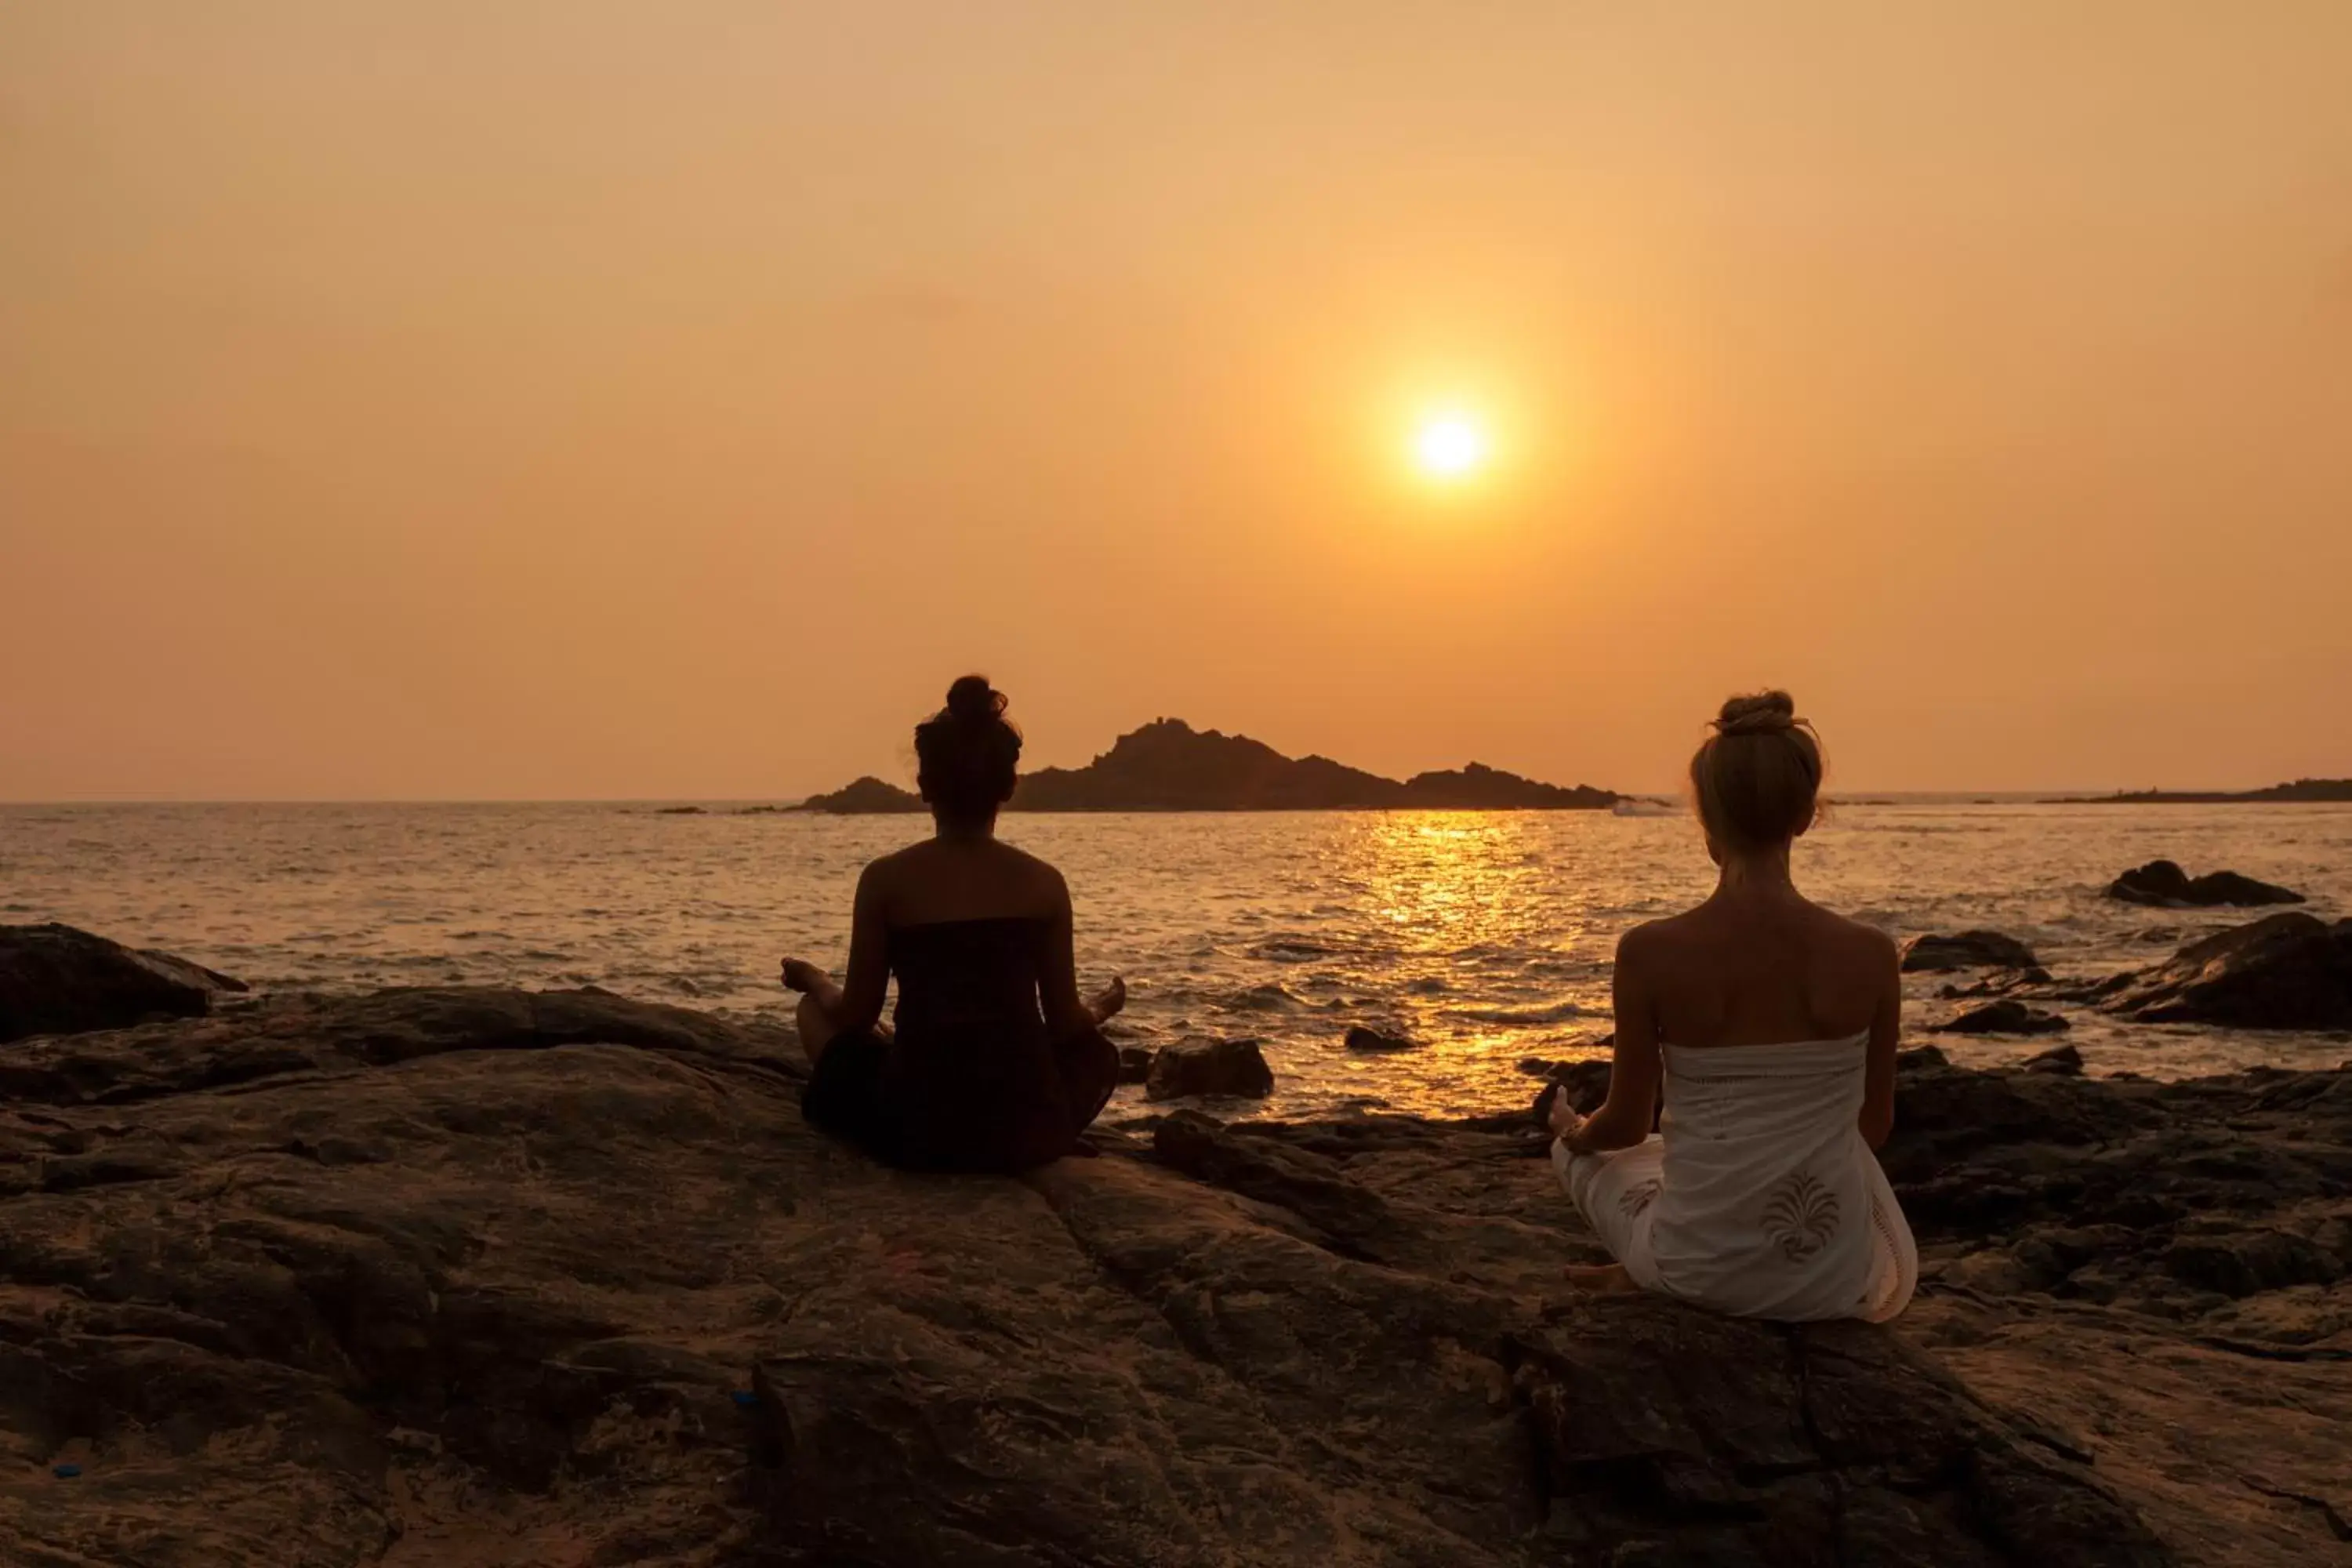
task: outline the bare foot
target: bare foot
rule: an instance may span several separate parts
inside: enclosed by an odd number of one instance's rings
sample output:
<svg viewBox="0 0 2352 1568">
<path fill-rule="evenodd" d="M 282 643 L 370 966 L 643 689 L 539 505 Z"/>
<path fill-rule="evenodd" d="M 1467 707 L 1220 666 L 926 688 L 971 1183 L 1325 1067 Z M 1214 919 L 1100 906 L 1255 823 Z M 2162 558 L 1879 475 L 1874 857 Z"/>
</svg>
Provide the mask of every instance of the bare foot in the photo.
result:
<svg viewBox="0 0 2352 1568">
<path fill-rule="evenodd" d="M 1579 1127 L 1583 1120 L 1570 1102 L 1570 1098 L 1564 1088 L 1552 1096 L 1547 1117 L 1549 1129 L 1555 1138 L 1567 1136 Z"/>
<path fill-rule="evenodd" d="M 824 983 L 826 977 L 822 970 L 804 960 L 786 959 L 782 965 L 782 982 L 788 990 L 803 993 L 814 991 Z"/>
<path fill-rule="evenodd" d="M 1123 977 L 1115 977 L 1094 999 L 1089 1006 L 1098 1024 L 1106 1021 L 1123 1010 L 1127 998 L 1127 990 Z"/>
<path fill-rule="evenodd" d="M 1569 1265 L 1564 1271 L 1570 1285 L 1576 1289 L 1597 1295 L 1637 1294 L 1640 1289 L 1622 1264 L 1612 1263 L 1606 1265 Z"/>
</svg>

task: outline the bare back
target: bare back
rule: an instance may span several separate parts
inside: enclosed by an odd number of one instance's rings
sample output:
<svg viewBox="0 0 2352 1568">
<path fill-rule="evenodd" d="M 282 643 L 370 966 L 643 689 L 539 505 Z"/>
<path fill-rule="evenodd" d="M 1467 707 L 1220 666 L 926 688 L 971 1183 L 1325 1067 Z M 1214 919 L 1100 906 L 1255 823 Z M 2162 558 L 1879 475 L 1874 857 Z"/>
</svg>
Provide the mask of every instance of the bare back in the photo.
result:
<svg viewBox="0 0 2352 1568">
<path fill-rule="evenodd" d="M 1591 1121 L 1587 1148 L 1627 1148 L 1649 1134 L 1664 1078 L 1663 1045 L 1696 1049 L 1738 1048 L 1866 1037 L 1865 1087 L 1860 1130 L 1874 1149 L 1892 1129 L 1894 1067 L 1900 1034 L 1901 988 L 1895 947 L 1885 934 L 1810 903 L 1787 882 L 1784 868 L 1777 882 L 1742 888 L 1729 885 L 1687 913 L 1638 926 L 1620 940 L 1614 975 L 1614 1062 L 1608 1101 Z"/>
<path fill-rule="evenodd" d="M 1047 922 L 1038 987 L 1046 1022 L 1059 1034 L 1069 1034 L 1096 1022 L 1076 992 L 1070 895 L 1063 875 L 1047 862 L 988 836 L 943 836 L 910 845 L 867 865 L 857 888 L 842 1023 L 861 1028 L 876 1022 L 884 1005 L 889 973 L 890 931 L 961 921 L 1034 920 Z"/>
<path fill-rule="evenodd" d="M 861 887 L 861 901 L 869 894 L 887 926 L 899 927 L 973 920 L 1055 917 L 1068 909 L 1067 889 L 1060 874 L 1045 861 L 992 837 L 923 839 L 873 862 Z"/>
<path fill-rule="evenodd" d="M 1895 951 L 1886 935 L 1790 894 L 1776 898 L 1719 896 L 1682 915 L 1651 923 L 1630 934 L 1619 961 L 1632 963 L 1632 1001 L 1659 1040 L 1690 1047 L 1727 1047 L 1849 1037 L 1871 1030 L 1888 1001 Z"/>
</svg>

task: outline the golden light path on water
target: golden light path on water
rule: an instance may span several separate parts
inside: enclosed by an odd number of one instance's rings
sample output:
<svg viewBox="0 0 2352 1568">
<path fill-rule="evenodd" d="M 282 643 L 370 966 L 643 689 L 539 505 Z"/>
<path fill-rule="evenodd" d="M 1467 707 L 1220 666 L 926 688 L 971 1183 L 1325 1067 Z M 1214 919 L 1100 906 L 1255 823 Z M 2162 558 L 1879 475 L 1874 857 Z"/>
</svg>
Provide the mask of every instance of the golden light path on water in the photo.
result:
<svg viewBox="0 0 2352 1568">
<path fill-rule="evenodd" d="M 1279 1081 L 1273 1100 L 1212 1106 L 1221 1113 L 1304 1115 L 1385 1109 L 1456 1114 L 1517 1109 L 1531 1096 L 1522 1059 L 1584 1055 L 1607 1029 L 1609 960 L 1620 931 L 1704 897 L 1713 874 L 1685 818 L 1566 812 L 1008 816 L 1005 836 L 1063 867 L 1076 893 L 1081 971 L 1130 981 L 1125 1039 L 1150 1047 L 1197 1036 L 1260 1037 Z M 185 955 L 270 988 L 467 983 L 548 987 L 588 984 L 683 1005 L 783 1016 L 775 960 L 790 951 L 840 963 L 858 868 L 920 829 L 915 820 L 731 814 L 662 816 L 647 805 L 0 806 L 0 921 L 58 920 Z M 2093 977 L 2146 964 L 2244 912 L 2149 910 L 2102 897 L 2116 872 L 2160 856 L 2299 887 L 2320 915 L 2352 913 L 2352 807 L 2048 806 L 1949 802 L 1846 806 L 1799 847 L 1799 876 L 1820 899 L 1897 934 L 1992 927 L 2027 939 L 2056 973 Z M 2347 1048 L 2341 1037 L 2126 1026 L 2077 1007 L 2071 1035 L 2093 1069 L 2173 1076 L 2252 1064 L 2334 1065 Z M 2046 1040 L 1937 1038 L 1963 1061 L 2030 1056 Z M 1342 1042 L 1358 1023 L 1410 1036 L 1417 1048 L 1391 1054 L 1351 1054 Z M 1954 1009 L 1934 994 L 1943 976 L 1911 978 L 1913 1029 Z M 1143 1109 L 1125 1089 L 1118 1113 Z"/>
</svg>

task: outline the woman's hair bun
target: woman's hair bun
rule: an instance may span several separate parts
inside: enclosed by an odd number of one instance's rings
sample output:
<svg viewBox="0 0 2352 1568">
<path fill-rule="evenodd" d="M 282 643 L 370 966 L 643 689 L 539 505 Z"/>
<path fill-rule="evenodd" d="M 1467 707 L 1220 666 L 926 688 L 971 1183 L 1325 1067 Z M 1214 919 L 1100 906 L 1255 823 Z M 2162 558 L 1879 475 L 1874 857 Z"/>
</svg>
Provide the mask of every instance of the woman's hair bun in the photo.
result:
<svg viewBox="0 0 2352 1568">
<path fill-rule="evenodd" d="M 1697 749 L 1690 771 L 1699 814 L 1712 844 L 1721 848 L 1755 848 L 1785 843 L 1806 831 L 1816 821 L 1824 764 L 1819 740 L 1811 724 L 1796 716 L 1793 700 L 1786 691 L 1770 690 L 1727 699 L 1712 725 L 1715 733 Z M 1726 741 L 1770 737 L 1769 745 L 1732 747 Z"/>
<path fill-rule="evenodd" d="M 1760 693 L 1732 697 L 1725 701 L 1713 726 L 1724 737 L 1787 733 L 1799 726 L 1792 698 L 1786 691 L 1769 690 Z"/>
<path fill-rule="evenodd" d="M 950 717 L 969 722 L 985 721 L 1001 717 L 1009 704 L 1004 694 L 994 689 L 986 676 L 968 675 L 954 680 L 948 692 L 944 710 Z"/>
<path fill-rule="evenodd" d="M 942 821 L 967 825 L 990 822 L 1014 790 L 1023 741 L 1019 729 L 1004 717 L 1009 700 L 981 675 L 969 675 L 953 681 L 942 710 L 915 726 L 919 789 Z"/>
</svg>

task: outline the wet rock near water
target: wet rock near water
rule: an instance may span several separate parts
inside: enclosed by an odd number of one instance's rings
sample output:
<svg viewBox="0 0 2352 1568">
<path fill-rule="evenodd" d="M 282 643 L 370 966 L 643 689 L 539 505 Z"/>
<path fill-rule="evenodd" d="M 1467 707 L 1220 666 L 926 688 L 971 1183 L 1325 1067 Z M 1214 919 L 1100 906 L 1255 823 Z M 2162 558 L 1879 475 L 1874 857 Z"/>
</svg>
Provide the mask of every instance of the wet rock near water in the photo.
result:
<svg viewBox="0 0 2352 1568">
<path fill-rule="evenodd" d="M 2158 859 L 2121 874 L 2107 889 L 2107 897 L 2130 903 L 2167 908 L 2195 907 L 2254 906 L 2305 903 L 2302 893 L 2225 870 L 2191 878 L 2179 865 L 2168 859 Z"/>
<path fill-rule="evenodd" d="M 1213 1040 L 1194 1038 L 1156 1050 L 1143 1081 L 1148 1101 L 1202 1097 L 1265 1098 L 1273 1091 L 1274 1075 L 1256 1039 Z"/>
<path fill-rule="evenodd" d="M 2038 965 L 2034 953 L 2026 943 L 2004 933 L 1987 930 L 1973 930 L 1955 934 L 1925 934 L 1909 938 L 1901 946 L 1901 968 L 1905 973 L 1942 972 L 1973 968 L 2032 969 Z"/>
<path fill-rule="evenodd" d="M 247 992 L 245 983 L 167 953 L 134 949 L 62 923 L 0 926 L 0 1043 L 30 1036 L 123 1027 L 151 1019 L 200 1016 L 209 1012 L 219 995 Z"/>
<path fill-rule="evenodd" d="M 1421 1042 L 1399 1032 L 1386 1031 L 1365 1026 L 1353 1026 L 1347 1031 L 1343 1042 L 1346 1049 L 1356 1054 L 1390 1054 L 1412 1051 L 1421 1048 Z"/>
<path fill-rule="evenodd" d="M 2100 1005 L 2110 1011 L 2140 1022 L 2214 1024 L 2242 1027 L 2315 1030 L 2352 1027 L 2352 920 L 2329 923 L 2300 911 L 2287 911 L 2211 935 L 2180 949 L 2168 962 L 2119 982 Z"/>
<path fill-rule="evenodd" d="M 1948 983 L 1937 988 L 1937 996 L 1946 1000 L 2000 997 L 2022 994 L 2038 994 L 2057 984 L 2050 971 L 2036 965 L 2027 968 L 1999 971 L 1982 975 L 1966 984 Z"/>
<path fill-rule="evenodd" d="M 2352 1275 L 2352 1167 L 2340 1152 L 2352 1144 L 2352 1071 L 2254 1072 L 2176 1084 L 2083 1079 L 2077 1063 L 2046 1058 L 2021 1073 L 1968 1073 L 1923 1052 L 1905 1053 L 1897 1080 L 1897 1131 L 1880 1156 L 1922 1241 L 1958 1240 L 1967 1251 L 1997 1250 L 2015 1268 L 2004 1283 L 2218 1330 L 2237 1317 L 2232 1304 L 2253 1292 L 2294 1284 L 2334 1286 Z M 2261 1334 L 2290 1342 L 2350 1342 L 2352 1302 L 2314 1298 L 2296 1310 L 2273 1302 Z M 2224 1271 L 2181 1261 L 2226 1255 L 2248 1260 L 2231 1287 L 2218 1283 Z"/>
<path fill-rule="evenodd" d="M 2063 1032 L 2072 1026 L 2063 1016 L 2031 1006 L 2021 1000 L 2007 998 L 1981 1005 L 1929 1026 L 1940 1033 L 2031 1035 Z"/>
<path fill-rule="evenodd" d="M 788 1034 L 596 994 L 438 990 L 270 1002 L 211 1018 L 19 1043 L 0 1062 L 0 1561 L 188 1568 L 283 1563 L 293 1542 L 308 1565 L 646 1563 L 688 1568 L 797 1563 L 1558 1564 L 1849 1563 L 2158 1564 L 2178 1560 L 2106 1473 L 2128 1465 L 1972 1394 L 1898 1330 L 1737 1322 L 1655 1299 L 1588 1300 L 1562 1289 L 1559 1263 L 1596 1255 L 1519 1115 L 1439 1124 L 1386 1116 L 1291 1126 L 1225 1125 L 1186 1112 L 1016 1181 L 889 1173 L 800 1123 L 801 1066 Z M 1921 1149 L 1983 1174 L 2085 1129 L 2159 1136 L 2165 1110 L 2067 1078 L 1969 1074 L 1914 1061 L 1906 1093 L 1947 1109 Z M 2312 1275 L 2312 1262 L 2179 1225 L 2153 1242 L 2149 1270 L 2187 1291 Z M 2315 1116 L 2325 1084 L 2263 1110 L 2292 1077 L 2225 1094 L 2233 1115 Z M 2290 1465 L 2273 1473 L 2283 1490 L 2325 1489 Z M 1938 1237 L 1961 1220 L 1927 1203 Z"/>
</svg>

